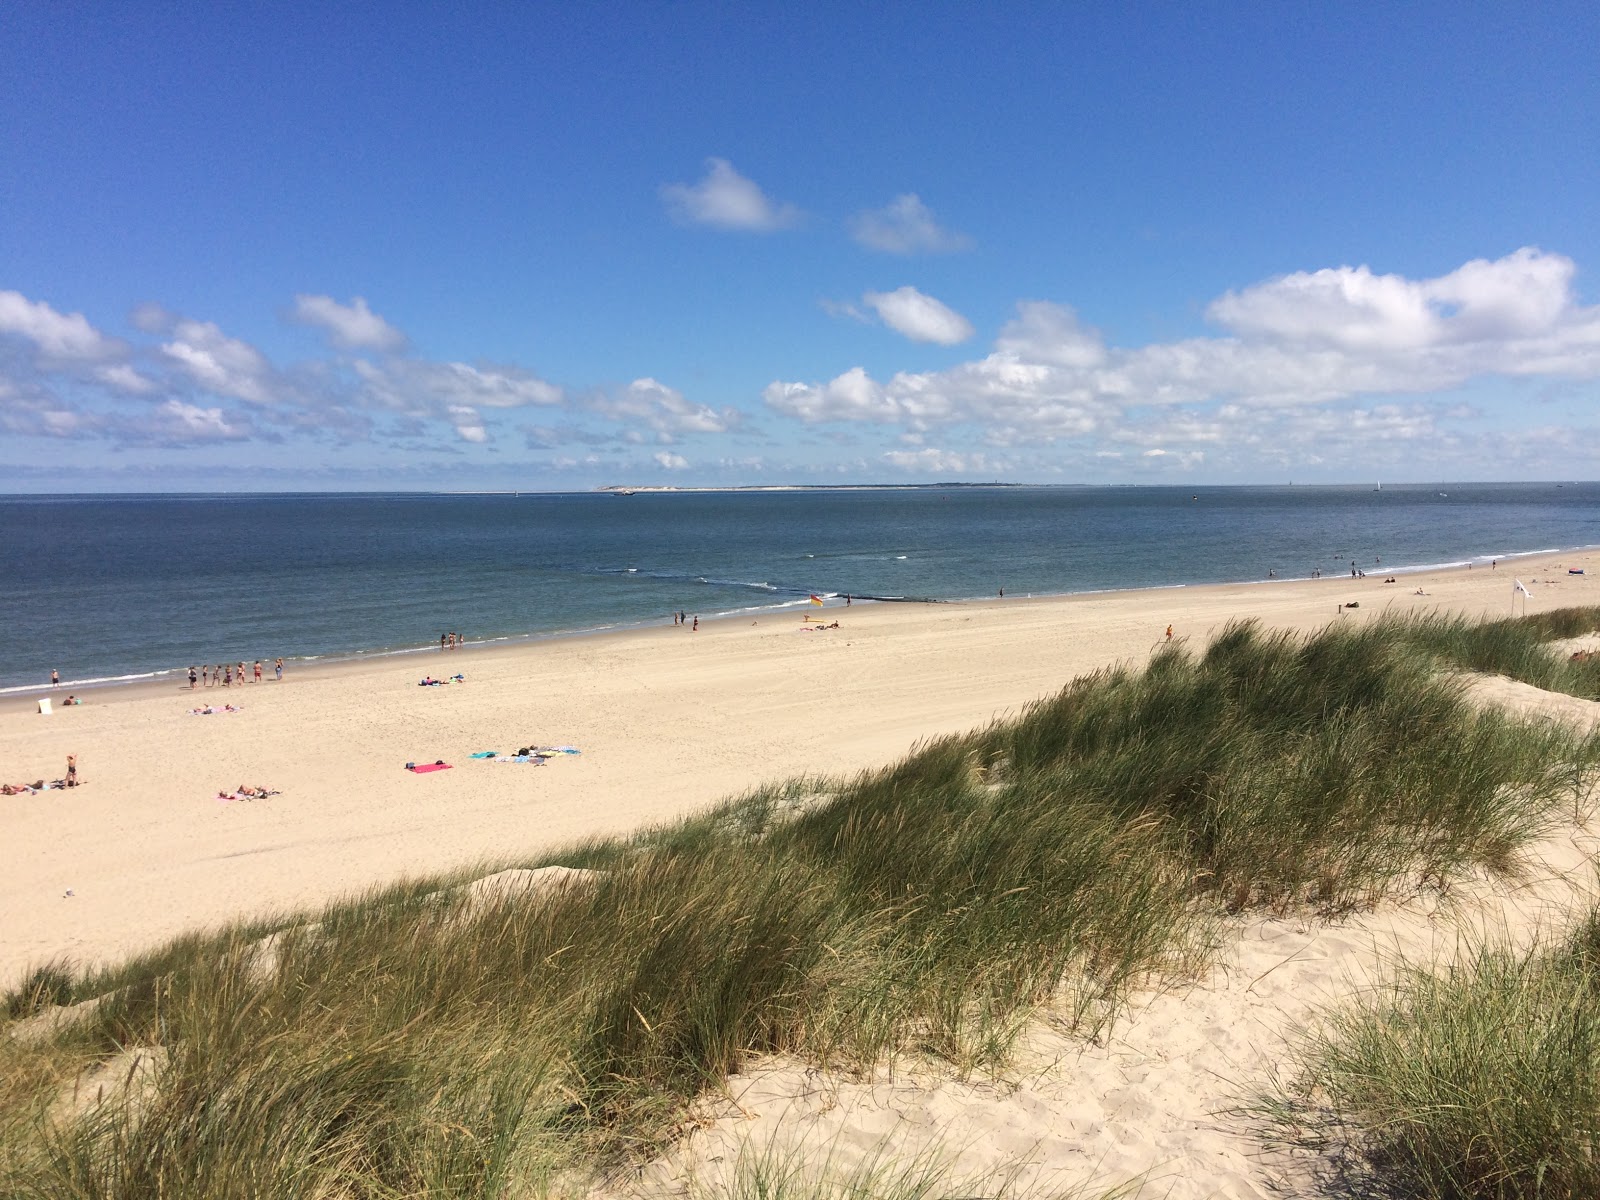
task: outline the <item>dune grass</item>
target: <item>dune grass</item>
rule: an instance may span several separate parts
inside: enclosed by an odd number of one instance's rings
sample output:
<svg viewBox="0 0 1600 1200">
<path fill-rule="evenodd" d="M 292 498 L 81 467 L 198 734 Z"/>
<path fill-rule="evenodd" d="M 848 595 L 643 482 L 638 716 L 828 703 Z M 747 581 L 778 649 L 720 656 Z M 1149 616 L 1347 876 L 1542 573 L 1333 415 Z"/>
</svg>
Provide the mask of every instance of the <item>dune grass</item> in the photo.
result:
<svg viewBox="0 0 1600 1200">
<path fill-rule="evenodd" d="M 1333 1147 L 1347 1177 L 1369 1193 L 1410 1197 L 1572 1200 L 1600 1195 L 1600 913 L 1594 913 L 1561 944 L 1526 954 L 1486 945 L 1440 974 L 1411 969 L 1401 973 L 1387 986 L 1332 1014 L 1304 1051 L 1305 1073 L 1286 1111 L 1303 1123 L 1300 1138 Z M 1312 1094 L 1322 1102 L 1314 1109 L 1306 1101 Z"/>
<path fill-rule="evenodd" d="M 410 881 L 325 910 L 300 932 L 281 919 L 186 939 L 114 970 L 64 984 L 58 966 L 6 1006 L 19 1016 L 47 1001 L 105 996 L 82 1021 L 36 1042 L 0 1037 L 0 1192 L 37 1197 L 209 1195 L 465 1197 L 564 1193 L 671 1140 L 689 1104 L 755 1055 L 780 1052 L 851 1070 L 902 1052 L 936 1056 L 963 1073 L 1000 1068 L 1027 1020 L 1045 1005 L 1094 1035 L 1138 986 L 1195 969 L 1210 949 L 1219 912 L 1249 905 L 1350 907 L 1423 879 L 1513 866 L 1519 849 L 1550 826 L 1600 752 L 1594 737 L 1471 707 L 1409 621 L 1335 627 L 1306 640 L 1237 624 L 1202 653 L 1167 645 L 1144 670 L 1106 670 L 1079 680 L 1010 721 L 924 746 L 897 764 L 847 781 L 801 780 L 773 786 L 675 825 L 538 859 L 594 869 L 588 882 L 476 902 L 443 880 Z M 131 1047 L 147 1052 L 152 1069 L 70 1120 L 59 1115 L 85 1065 Z M 255 945 L 274 923 L 283 930 L 268 957 Z"/>
</svg>

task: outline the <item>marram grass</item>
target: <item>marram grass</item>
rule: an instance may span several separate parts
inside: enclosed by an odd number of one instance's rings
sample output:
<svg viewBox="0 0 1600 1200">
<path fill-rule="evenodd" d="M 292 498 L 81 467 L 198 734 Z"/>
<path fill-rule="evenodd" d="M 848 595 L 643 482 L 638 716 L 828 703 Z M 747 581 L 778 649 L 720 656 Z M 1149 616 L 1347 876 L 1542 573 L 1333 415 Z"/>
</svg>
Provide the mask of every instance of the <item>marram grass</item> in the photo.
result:
<svg viewBox="0 0 1600 1200">
<path fill-rule="evenodd" d="M 591 843 L 541 860 L 597 870 L 592 883 L 477 905 L 442 889 L 462 879 L 409 881 L 318 913 L 314 929 L 283 934 L 269 959 L 252 946 L 285 919 L 183 940 L 92 978 L 68 979 L 56 965 L 6 1001 L 16 1017 L 47 1003 L 104 996 L 82 1022 L 37 1043 L 0 1037 L 0 1194 L 32 1197 L 560 1195 L 671 1140 L 689 1102 L 758 1054 L 783 1052 L 846 1070 L 906 1052 L 937 1056 L 963 1072 L 1001 1067 L 1026 1020 L 1045 1006 L 1093 1034 L 1141 984 L 1196 969 L 1211 944 L 1218 912 L 1252 904 L 1337 909 L 1471 868 L 1503 869 L 1559 816 L 1597 756 L 1595 739 L 1468 705 L 1460 685 L 1435 670 L 1453 642 L 1440 619 L 1336 627 L 1305 640 L 1237 624 L 1201 654 L 1167 646 L 1144 671 L 1109 670 L 1080 679 L 1011 721 L 926 745 L 896 765 L 849 780 L 793 780 L 630 840 Z M 99 1103 L 66 1103 L 86 1066 L 132 1048 L 147 1065 Z"/>
<path fill-rule="evenodd" d="M 1443 972 L 1403 970 L 1385 987 L 1331 1013 L 1302 1052 L 1303 1071 L 1294 1095 L 1283 1101 L 1278 1113 L 1296 1126 L 1296 1139 L 1330 1145 L 1347 1181 L 1371 1194 L 1456 1200 L 1584 1200 L 1600 1195 L 1600 917 L 1597 911 L 1560 945 L 1521 955 L 1499 946 L 1483 946 Z"/>
</svg>

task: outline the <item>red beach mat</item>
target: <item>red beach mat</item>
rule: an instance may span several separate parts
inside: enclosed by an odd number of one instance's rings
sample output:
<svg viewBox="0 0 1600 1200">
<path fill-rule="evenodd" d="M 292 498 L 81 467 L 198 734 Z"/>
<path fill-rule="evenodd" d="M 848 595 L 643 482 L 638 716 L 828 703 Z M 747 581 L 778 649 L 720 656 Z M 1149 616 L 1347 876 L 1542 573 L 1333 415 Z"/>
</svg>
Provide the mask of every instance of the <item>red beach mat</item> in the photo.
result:
<svg viewBox="0 0 1600 1200">
<path fill-rule="evenodd" d="M 420 774 L 451 769 L 451 764 L 441 763 L 413 765 L 408 764 L 407 770 Z"/>
</svg>

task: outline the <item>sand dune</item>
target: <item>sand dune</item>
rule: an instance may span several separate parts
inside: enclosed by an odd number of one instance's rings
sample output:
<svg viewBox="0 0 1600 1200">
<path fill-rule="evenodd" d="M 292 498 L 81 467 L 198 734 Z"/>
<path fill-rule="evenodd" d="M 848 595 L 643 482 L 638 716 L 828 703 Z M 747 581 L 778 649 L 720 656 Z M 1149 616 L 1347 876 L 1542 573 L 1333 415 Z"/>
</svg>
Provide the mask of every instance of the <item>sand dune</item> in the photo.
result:
<svg viewBox="0 0 1600 1200">
<path fill-rule="evenodd" d="M 1479 879 L 1332 923 L 1250 916 L 1226 927 L 1226 948 L 1205 978 L 1183 988 L 1136 998 L 1131 1011 L 1092 1044 L 1037 1021 L 1024 1037 L 1017 1063 L 999 1079 L 965 1081 L 934 1073 L 926 1062 L 896 1064 L 865 1079 L 826 1074 L 794 1062 L 766 1062 L 730 1080 L 725 1095 L 705 1103 L 672 1154 L 648 1166 L 631 1195 L 658 1197 L 681 1194 L 690 1181 L 715 1190 L 753 1161 L 822 1164 L 841 1175 L 872 1161 L 908 1163 L 943 1158 L 954 1180 L 982 1180 L 987 1195 L 1002 1177 L 1044 1196 L 1080 1186 L 1140 1185 L 1133 1194 L 1181 1200 L 1320 1194 L 1316 1179 L 1327 1164 L 1313 1156 L 1270 1148 L 1246 1109 L 1288 1066 L 1297 1037 L 1323 1008 L 1383 978 L 1397 963 L 1440 964 L 1487 940 L 1524 948 L 1565 928 L 1574 914 L 1599 898 L 1600 830 L 1586 821 L 1547 839 L 1530 854 L 1526 877 L 1516 881 Z M 1600 720 L 1600 704 L 1579 701 L 1588 720 Z"/>
</svg>

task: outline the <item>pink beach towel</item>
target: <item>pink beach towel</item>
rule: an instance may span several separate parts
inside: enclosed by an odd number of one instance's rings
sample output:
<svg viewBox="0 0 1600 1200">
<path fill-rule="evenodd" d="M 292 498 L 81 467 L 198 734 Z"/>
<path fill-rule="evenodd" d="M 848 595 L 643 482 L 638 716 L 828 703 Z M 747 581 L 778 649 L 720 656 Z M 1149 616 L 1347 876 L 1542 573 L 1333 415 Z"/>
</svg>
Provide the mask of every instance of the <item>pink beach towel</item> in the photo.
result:
<svg viewBox="0 0 1600 1200">
<path fill-rule="evenodd" d="M 451 764 L 437 763 L 431 764 L 420 764 L 406 768 L 414 773 L 420 774 L 451 769 Z"/>
</svg>

